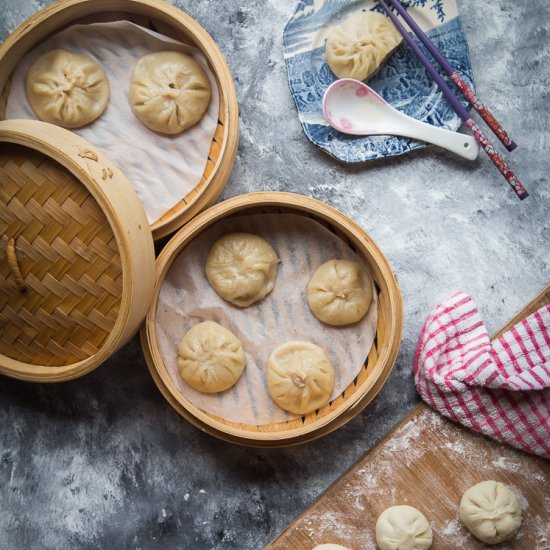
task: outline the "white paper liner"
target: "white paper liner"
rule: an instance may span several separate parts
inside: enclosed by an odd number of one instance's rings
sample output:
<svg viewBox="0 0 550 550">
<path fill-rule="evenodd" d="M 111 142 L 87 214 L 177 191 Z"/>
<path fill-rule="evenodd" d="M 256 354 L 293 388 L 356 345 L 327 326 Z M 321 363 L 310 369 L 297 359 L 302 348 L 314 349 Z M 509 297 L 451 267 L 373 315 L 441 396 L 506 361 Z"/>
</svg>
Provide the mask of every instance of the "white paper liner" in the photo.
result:
<svg viewBox="0 0 550 550">
<path fill-rule="evenodd" d="M 204 411 L 234 422 L 260 425 L 291 420 L 297 417 L 277 406 L 269 396 L 265 371 L 268 357 L 277 346 L 291 340 L 305 340 L 317 344 L 327 352 L 336 373 L 331 400 L 339 396 L 358 374 L 370 350 L 375 336 L 377 319 L 377 297 L 373 284 L 373 302 L 366 316 L 357 324 L 346 327 L 331 327 L 318 321 L 310 311 L 307 303 L 306 286 L 316 268 L 329 259 L 345 259 L 359 262 L 370 272 L 368 264 L 341 239 L 318 222 L 304 216 L 292 214 L 258 214 L 232 218 L 215 223 L 196 238 L 180 253 L 171 266 L 161 287 L 157 307 L 156 331 L 160 354 L 173 383 L 190 402 Z M 204 274 L 204 268 L 208 252 L 214 241 L 224 234 L 238 231 L 254 233 L 266 239 L 275 249 L 280 259 L 274 290 L 264 300 L 245 309 L 238 308 L 221 299 L 210 286 Z M 186 384 L 179 375 L 177 361 L 179 344 L 185 333 L 194 325 L 205 320 L 216 321 L 233 332 L 241 340 L 246 356 L 246 367 L 241 377 L 233 387 L 219 394 L 202 394 Z"/>
<path fill-rule="evenodd" d="M 110 93 L 109 103 L 103 114 L 93 122 L 85 127 L 73 130 L 108 156 L 126 175 L 144 206 L 149 222 L 153 223 L 174 206 L 198 184 L 204 172 L 211 144 L 218 123 L 219 95 L 215 79 L 202 53 L 197 49 L 126 21 L 108 23 L 95 23 L 84 25 L 74 25 L 54 35 L 41 43 L 23 57 L 14 72 L 7 104 L 6 118 L 37 119 L 25 95 L 25 79 L 31 64 L 42 54 L 51 49 L 62 48 L 91 57 L 103 67 L 109 79 Z M 133 68 L 140 58 L 147 54 L 164 50 L 178 51 L 192 56 L 202 65 L 210 80 L 212 95 L 207 111 L 198 124 L 178 135 L 170 136 L 156 133 L 146 127 L 134 116 L 129 103 L 128 94 Z"/>
</svg>

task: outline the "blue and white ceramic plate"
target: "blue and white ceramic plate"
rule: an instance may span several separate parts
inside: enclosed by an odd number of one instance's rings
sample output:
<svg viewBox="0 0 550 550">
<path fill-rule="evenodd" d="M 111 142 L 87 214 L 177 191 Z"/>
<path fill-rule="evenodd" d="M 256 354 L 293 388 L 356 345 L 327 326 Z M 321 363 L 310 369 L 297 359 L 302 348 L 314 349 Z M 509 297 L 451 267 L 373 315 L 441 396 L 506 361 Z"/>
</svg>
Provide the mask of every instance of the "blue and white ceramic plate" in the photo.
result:
<svg viewBox="0 0 550 550">
<path fill-rule="evenodd" d="M 324 49 L 326 37 L 329 30 L 357 11 L 381 11 L 374 0 L 301 0 L 293 16 L 284 30 L 284 50 L 290 88 L 304 132 L 310 141 L 337 159 L 347 163 L 359 163 L 374 159 L 404 154 L 427 145 L 411 139 L 393 136 L 377 136 L 361 137 L 344 135 L 330 127 L 324 118 L 322 110 L 322 97 L 329 85 L 337 79 L 326 62 Z M 389 103 L 406 114 L 422 121 L 452 130 L 457 130 L 461 121 L 409 47 L 403 42 L 368 84 Z M 459 18 L 455 0 L 401 0 L 402 4 L 454 67 L 461 72 L 464 78 L 473 89 L 474 85 L 467 43 Z"/>
</svg>

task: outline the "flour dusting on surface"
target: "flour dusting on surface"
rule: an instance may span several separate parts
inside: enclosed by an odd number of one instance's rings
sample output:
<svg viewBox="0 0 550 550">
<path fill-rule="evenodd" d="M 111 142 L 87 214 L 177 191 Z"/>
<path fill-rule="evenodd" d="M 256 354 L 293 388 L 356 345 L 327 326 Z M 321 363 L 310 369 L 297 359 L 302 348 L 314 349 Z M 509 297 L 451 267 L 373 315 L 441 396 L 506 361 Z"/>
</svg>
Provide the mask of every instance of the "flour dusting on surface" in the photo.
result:
<svg viewBox="0 0 550 550">
<path fill-rule="evenodd" d="M 518 462 L 515 462 L 506 457 L 500 457 L 492 462 L 492 465 L 498 468 L 501 468 L 508 471 L 515 472 L 519 471 L 520 465 Z"/>
<path fill-rule="evenodd" d="M 404 423 L 391 436 L 368 455 L 342 479 L 296 524 L 295 529 L 305 532 L 312 545 L 330 542 L 338 543 L 353 549 L 375 549 L 375 524 L 379 514 L 389 506 L 404 504 L 416 507 L 427 517 L 434 534 L 434 543 L 442 547 L 477 550 L 481 545 L 462 523 L 459 513 L 459 505 L 462 495 L 469 487 L 483 480 L 493 479 L 506 483 L 518 497 L 524 517 L 523 526 L 510 541 L 499 546 L 499 550 L 512 550 L 516 548 L 546 549 L 550 523 L 550 518 L 539 510 L 548 510 L 550 498 L 539 494 L 538 488 L 546 483 L 548 469 L 543 468 L 540 462 L 516 450 L 488 440 L 482 436 L 466 430 L 445 419 L 430 409 L 426 409 Z M 278 550 L 286 547 L 276 546 Z"/>
</svg>

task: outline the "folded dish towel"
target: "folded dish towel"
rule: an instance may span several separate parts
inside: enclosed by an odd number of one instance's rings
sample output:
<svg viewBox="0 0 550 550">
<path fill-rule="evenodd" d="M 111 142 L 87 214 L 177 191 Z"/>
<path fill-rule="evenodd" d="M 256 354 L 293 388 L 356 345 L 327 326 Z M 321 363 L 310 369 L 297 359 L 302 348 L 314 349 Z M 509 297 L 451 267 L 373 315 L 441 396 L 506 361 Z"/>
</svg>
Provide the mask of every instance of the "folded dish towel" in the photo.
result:
<svg viewBox="0 0 550 550">
<path fill-rule="evenodd" d="M 543 307 L 491 342 L 476 306 L 468 295 L 458 292 L 434 309 L 424 325 L 414 360 L 414 370 L 416 387 L 422 398 L 432 407 L 442 414 L 472 429 L 528 452 L 550 458 L 550 305 Z"/>
</svg>

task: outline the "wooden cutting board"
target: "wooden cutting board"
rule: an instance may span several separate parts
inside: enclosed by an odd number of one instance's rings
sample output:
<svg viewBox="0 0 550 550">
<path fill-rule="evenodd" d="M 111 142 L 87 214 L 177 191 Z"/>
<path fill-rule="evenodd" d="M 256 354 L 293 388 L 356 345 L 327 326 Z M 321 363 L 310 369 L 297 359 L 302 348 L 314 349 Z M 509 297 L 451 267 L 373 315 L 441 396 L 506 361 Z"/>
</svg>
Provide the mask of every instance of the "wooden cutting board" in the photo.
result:
<svg viewBox="0 0 550 550">
<path fill-rule="evenodd" d="M 550 550 L 550 462 L 498 443 L 449 421 L 425 405 L 421 403 L 393 430 L 324 493 L 271 543 L 266 548 L 270 550 L 310 550 L 320 543 L 338 543 L 352 550 L 376 550 L 375 524 L 380 513 L 391 505 L 408 504 L 417 508 L 428 518 L 434 533 L 432 550 L 449 549 L 476 549 L 489 548 L 472 536 L 462 524 L 457 510 L 463 491 L 480 481 L 494 479 L 509 485 L 518 496 L 523 510 L 524 521 L 517 535 L 509 541 L 495 547 L 501 549 Z M 494 336 L 499 335 L 520 320 L 550 301 L 550 285 Z"/>
</svg>

